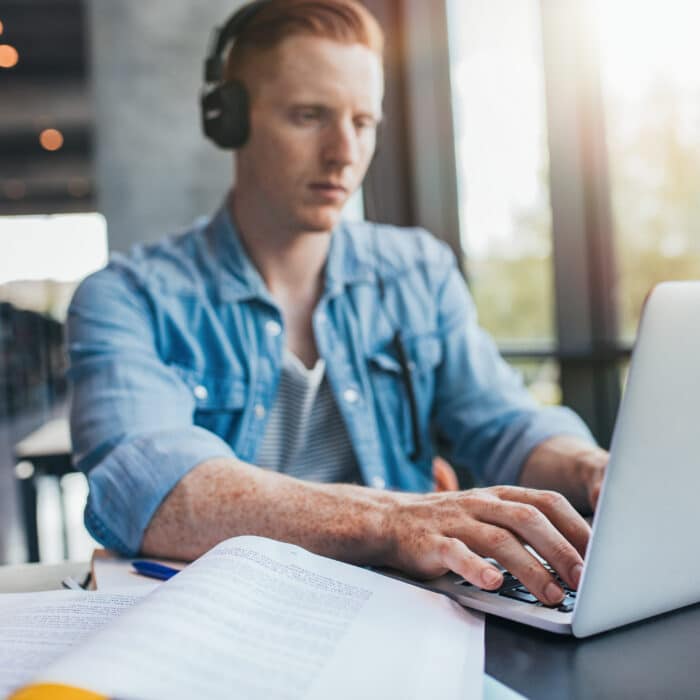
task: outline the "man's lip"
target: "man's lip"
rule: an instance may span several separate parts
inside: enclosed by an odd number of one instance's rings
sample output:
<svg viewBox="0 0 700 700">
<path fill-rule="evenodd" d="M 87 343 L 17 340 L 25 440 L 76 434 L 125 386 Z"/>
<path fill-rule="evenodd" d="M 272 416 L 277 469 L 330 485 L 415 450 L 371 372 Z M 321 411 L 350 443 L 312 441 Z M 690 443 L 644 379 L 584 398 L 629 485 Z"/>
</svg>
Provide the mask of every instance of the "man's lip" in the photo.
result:
<svg viewBox="0 0 700 700">
<path fill-rule="evenodd" d="M 335 191 L 339 191 L 346 192 L 347 188 L 339 184 L 332 183 L 328 182 L 313 182 L 315 183 L 310 183 L 309 187 L 316 189 Z"/>
</svg>

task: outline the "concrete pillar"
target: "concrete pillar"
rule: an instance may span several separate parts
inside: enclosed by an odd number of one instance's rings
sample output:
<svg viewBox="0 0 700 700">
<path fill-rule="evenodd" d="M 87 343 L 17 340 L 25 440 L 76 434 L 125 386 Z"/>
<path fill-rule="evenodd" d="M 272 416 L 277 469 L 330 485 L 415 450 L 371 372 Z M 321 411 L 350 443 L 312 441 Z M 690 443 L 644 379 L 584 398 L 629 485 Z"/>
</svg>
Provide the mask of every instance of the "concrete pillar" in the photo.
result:
<svg viewBox="0 0 700 700">
<path fill-rule="evenodd" d="M 211 213 L 219 204 L 232 179 L 232 159 L 230 153 L 218 149 L 205 139 L 200 128 L 198 97 L 202 82 L 203 62 L 212 27 L 220 24 L 243 3 L 235 0 L 88 0 L 88 33 L 92 63 L 92 84 L 96 121 L 95 127 L 96 175 L 98 208 L 107 218 L 110 250 L 125 250 L 137 242 L 154 240 L 184 227 L 197 217 Z"/>
</svg>

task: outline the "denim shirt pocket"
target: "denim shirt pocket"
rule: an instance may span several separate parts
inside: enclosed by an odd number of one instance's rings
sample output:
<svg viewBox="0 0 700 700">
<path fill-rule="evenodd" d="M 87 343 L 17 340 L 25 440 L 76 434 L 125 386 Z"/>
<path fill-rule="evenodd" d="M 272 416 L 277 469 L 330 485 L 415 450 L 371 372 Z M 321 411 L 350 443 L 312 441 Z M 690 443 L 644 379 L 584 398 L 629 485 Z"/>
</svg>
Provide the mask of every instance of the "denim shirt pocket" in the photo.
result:
<svg viewBox="0 0 700 700">
<path fill-rule="evenodd" d="M 247 383 L 243 377 L 194 369 L 173 364 L 173 368 L 191 391 L 194 403 L 193 424 L 214 433 L 232 445 L 239 428 L 247 396 Z"/>
<path fill-rule="evenodd" d="M 407 377 L 391 340 L 375 348 L 367 357 L 368 369 L 374 392 L 381 432 L 398 441 L 406 458 L 415 451 L 416 442 L 412 424 L 410 400 L 407 385 Z M 430 419 L 435 383 L 435 369 L 442 358 L 442 344 L 435 335 L 422 335 L 404 340 L 404 347 L 408 362 L 408 369 L 415 399 L 422 449 L 417 462 L 429 461 L 433 450 L 428 448 L 430 437 Z"/>
</svg>

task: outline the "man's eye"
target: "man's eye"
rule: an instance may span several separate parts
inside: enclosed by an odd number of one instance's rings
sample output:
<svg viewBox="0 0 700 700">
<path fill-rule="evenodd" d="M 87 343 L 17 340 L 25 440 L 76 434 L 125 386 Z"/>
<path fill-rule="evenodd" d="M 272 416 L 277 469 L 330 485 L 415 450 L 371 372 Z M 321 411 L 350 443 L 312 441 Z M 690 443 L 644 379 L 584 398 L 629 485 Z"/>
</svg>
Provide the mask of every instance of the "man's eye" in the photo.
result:
<svg viewBox="0 0 700 700">
<path fill-rule="evenodd" d="M 318 120 L 320 116 L 318 110 L 301 110 L 296 113 L 296 117 L 299 122 L 306 123 Z"/>
<path fill-rule="evenodd" d="M 362 117 L 354 120 L 355 129 L 360 130 L 375 129 L 377 125 L 376 120 L 370 117 Z"/>
</svg>

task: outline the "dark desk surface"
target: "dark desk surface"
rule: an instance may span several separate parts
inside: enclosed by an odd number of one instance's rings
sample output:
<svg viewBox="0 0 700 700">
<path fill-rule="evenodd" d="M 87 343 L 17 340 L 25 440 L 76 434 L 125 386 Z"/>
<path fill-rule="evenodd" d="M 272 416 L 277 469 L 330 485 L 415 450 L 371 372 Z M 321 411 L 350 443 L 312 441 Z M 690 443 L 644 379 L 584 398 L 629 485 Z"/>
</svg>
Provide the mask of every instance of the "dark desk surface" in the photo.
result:
<svg viewBox="0 0 700 700">
<path fill-rule="evenodd" d="M 640 699 L 700 698 L 700 604 L 583 640 L 543 632 L 487 616 L 486 635 L 486 672 L 532 700 L 549 699 L 573 699 L 635 698 Z"/>
</svg>

